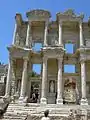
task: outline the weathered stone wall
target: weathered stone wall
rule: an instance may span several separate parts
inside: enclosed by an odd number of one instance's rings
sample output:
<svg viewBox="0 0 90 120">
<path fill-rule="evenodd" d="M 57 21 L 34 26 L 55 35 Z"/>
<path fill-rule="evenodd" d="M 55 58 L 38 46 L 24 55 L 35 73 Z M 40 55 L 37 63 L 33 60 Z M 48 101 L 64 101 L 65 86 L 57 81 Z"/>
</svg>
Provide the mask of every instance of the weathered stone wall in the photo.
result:
<svg viewBox="0 0 90 120">
<path fill-rule="evenodd" d="M 4 96 L 5 94 L 5 84 L 4 83 L 0 83 L 0 96 Z"/>
<path fill-rule="evenodd" d="M 19 46 L 24 47 L 25 45 L 26 39 L 27 27 L 27 23 L 25 22 L 23 22 L 21 26 L 17 26 L 17 28 L 15 36 L 15 44 Z"/>
<path fill-rule="evenodd" d="M 57 69 L 58 64 L 57 59 L 48 59 L 48 75 L 57 75 L 58 71 L 58 67 Z"/>
<path fill-rule="evenodd" d="M 90 28 L 87 23 L 84 23 L 83 26 L 83 32 L 84 38 L 84 42 L 87 47 L 90 47 Z"/>
</svg>

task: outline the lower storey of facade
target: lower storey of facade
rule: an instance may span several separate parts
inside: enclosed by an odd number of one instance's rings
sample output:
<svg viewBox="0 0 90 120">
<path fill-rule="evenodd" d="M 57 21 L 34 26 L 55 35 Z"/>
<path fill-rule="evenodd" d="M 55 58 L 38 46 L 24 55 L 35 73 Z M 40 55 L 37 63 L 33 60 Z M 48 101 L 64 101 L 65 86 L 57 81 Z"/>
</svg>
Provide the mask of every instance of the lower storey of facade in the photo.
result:
<svg viewBox="0 0 90 120">
<path fill-rule="evenodd" d="M 11 99 L 14 100 L 18 100 L 18 102 L 25 102 L 36 103 L 55 104 L 82 104 L 86 105 L 90 104 L 90 82 L 89 77 L 90 79 L 90 73 L 89 71 L 90 67 L 90 63 L 89 61 L 87 62 L 82 61 L 80 64 L 77 64 L 77 72 L 75 73 L 64 73 L 63 70 L 63 66 L 62 59 L 58 58 L 57 60 L 55 59 L 50 59 L 44 58 L 43 61 L 42 66 L 41 75 L 33 75 L 31 71 L 32 71 L 31 62 L 26 56 L 23 60 L 11 60 L 9 64 L 7 79 L 5 96 L 11 96 Z"/>
</svg>

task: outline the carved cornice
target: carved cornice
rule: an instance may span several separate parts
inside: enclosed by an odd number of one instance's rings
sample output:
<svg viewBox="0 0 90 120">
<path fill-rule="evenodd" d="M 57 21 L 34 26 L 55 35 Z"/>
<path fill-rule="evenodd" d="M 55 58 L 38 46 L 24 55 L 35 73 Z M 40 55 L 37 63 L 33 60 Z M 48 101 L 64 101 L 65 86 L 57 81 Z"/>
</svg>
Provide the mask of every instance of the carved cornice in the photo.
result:
<svg viewBox="0 0 90 120">
<path fill-rule="evenodd" d="M 28 51 L 32 51 L 32 49 L 20 47 L 21 46 L 11 45 L 7 47 L 8 51 L 11 52 L 18 50 Z"/>
<path fill-rule="evenodd" d="M 37 10 L 31 10 L 31 11 L 26 13 L 27 17 L 34 16 L 42 17 L 46 17 L 50 18 L 51 16 L 50 12 L 45 10 L 39 9 L 35 9 Z"/>
<path fill-rule="evenodd" d="M 60 12 L 56 14 L 58 20 L 61 16 L 62 17 L 72 18 L 76 19 L 75 18 L 77 19 L 78 18 L 81 20 L 83 20 L 84 16 L 83 14 L 77 15 L 75 13 L 73 9 L 70 9 L 66 10 L 66 11 L 62 13 Z"/>
</svg>

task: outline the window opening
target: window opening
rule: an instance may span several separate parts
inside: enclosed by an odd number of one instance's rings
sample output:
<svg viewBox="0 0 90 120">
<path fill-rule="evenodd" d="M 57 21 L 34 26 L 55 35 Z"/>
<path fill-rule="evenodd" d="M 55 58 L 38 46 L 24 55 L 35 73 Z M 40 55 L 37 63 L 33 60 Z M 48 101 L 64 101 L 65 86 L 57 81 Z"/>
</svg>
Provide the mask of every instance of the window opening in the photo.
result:
<svg viewBox="0 0 90 120">
<path fill-rule="evenodd" d="M 39 52 L 37 51 L 41 51 L 42 45 L 42 43 L 34 43 L 33 46 L 33 50 Z"/>
<path fill-rule="evenodd" d="M 66 43 L 65 45 L 66 53 L 68 53 L 73 54 L 74 52 L 74 44 L 70 43 Z"/>
<path fill-rule="evenodd" d="M 66 64 L 65 66 L 64 64 L 64 73 L 75 73 L 75 65 Z"/>
<path fill-rule="evenodd" d="M 33 64 L 32 72 L 33 78 L 35 76 L 39 76 L 41 73 L 41 64 Z"/>
</svg>

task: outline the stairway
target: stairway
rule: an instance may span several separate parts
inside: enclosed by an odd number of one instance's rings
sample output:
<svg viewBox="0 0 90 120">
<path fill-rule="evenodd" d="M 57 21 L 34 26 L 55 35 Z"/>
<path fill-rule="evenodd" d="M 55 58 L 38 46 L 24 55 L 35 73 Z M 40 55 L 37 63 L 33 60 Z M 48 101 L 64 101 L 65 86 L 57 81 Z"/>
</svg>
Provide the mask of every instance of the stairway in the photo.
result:
<svg viewBox="0 0 90 120">
<path fill-rule="evenodd" d="M 70 105 L 72 106 L 66 105 L 60 105 L 52 104 L 42 105 L 35 103 L 10 103 L 4 115 L 1 120 L 40 120 L 43 115 L 44 115 L 44 112 L 47 108 L 49 111 L 49 117 L 53 120 L 60 120 L 62 117 L 62 120 L 68 120 L 68 118 L 70 115 L 70 111 L 73 110 L 77 110 L 78 115 L 80 111 L 80 109 L 86 110 L 84 109 L 88 108 L 90 111 L 90 106 L 86 107 L 82 107 L 78 105 L 77 106 L 75 105 Z M 89 113 L 90 115 L 90 112 Z"/>
<path fill-rule="evenodd" d="M 36 108 L 40 106 L 39 104 L 32 104 L 18 103 L 10 103 L 4 115 L 1 120 L 25 120 L 27 118 L 28 114 L 33 114 L 31 113 L 35 112 Z"/>
</svg>

